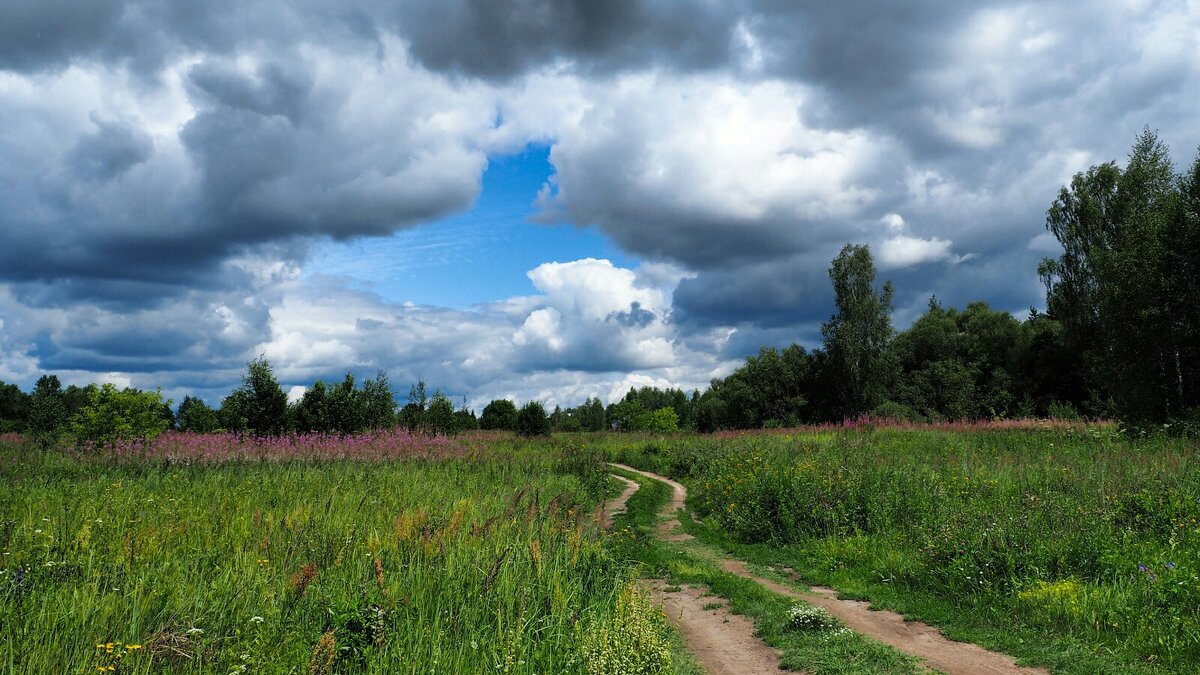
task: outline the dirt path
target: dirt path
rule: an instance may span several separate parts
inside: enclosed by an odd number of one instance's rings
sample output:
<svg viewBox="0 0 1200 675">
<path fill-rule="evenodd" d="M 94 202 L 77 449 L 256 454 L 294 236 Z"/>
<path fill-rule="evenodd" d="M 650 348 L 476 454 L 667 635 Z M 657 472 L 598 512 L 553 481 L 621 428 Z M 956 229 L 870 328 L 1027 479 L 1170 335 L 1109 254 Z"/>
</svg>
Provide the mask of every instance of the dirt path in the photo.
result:
<svg viewBox="0 0 1200 675">
<path fill-rule="evenodd" d="M 602 502 L 593 515 L 593 521 L 598 523 L 604 529 L 611 529 L 613 522 L 613 517 L 620 513 L 624 513 L 629 499 L 639 488 L 639 484 L 632 480 L 613 474 L 609 475 L 624 483 L 625 487 L 621 494 L 616 498 Z"/>
<path fill-rule="evenodd" d="M 729 611 L 724 601 L 710 595 L 701 587 L 670 586 L 664 580 L 642 580 L 642 585 L 650 592 L 655 603 L 661 607 L 667 619 L 684 637 L 689 650 L 708 673 L 715 675 L 753 675 L 779 671 L 780 653 L 756 637 L 753 623 L 745 617 Z M 627 487 L 620 496 L 607 502 L 597 509 L 596 519 L 607 529 L 611 527 L 612 515 L 624 511 L 627 501 L 638 489 L 638 483 L 614 474 L 616 478 L 626 483 Z M 676 541 L 692 538 L 664 527 L 669 523 L 660 523 L 656 532 L 661 538 Z M 663 512 L 674 513 L 684 505 L 685 490 L 682 497 L 675 495 Z M 631 472 L 642 473 L 623 465 L 613 465 Z"/>
<path fill-rule="evenodd" d="M 686 588 L 668 585 L 664 580 L 643 580 L 643 586 L 650 590 L 656 604 L 660 605 L 669 622 L 677 628 L 684 637 L 690 653 L 694 655 L 708 673 L 726 675 L 751 675 L 779 671 L 780 653 L 756 638 L 753 623 L 745 617 L 729 611 L 720 599 L 706 594 L 704 588 Z"/>
<path fill-rule="evenodd" d="M 742 561 L 717 556 L 710 558 L 723 569 L 733 574 L 756 581 L 771 591 L 823 607 L 847 626 L 855 631 L 922 659 L 929 667 L 950 675 L 1049 675 L 1047 670 L 1018 666 L 1010 656 L 987 650 L 977 645 L 949 640 L 935 628 L 924 623 L 906 620 L 896 612 L 871 610 L 869 603 L 839 599 L 834 589 L 814 586 L 808 594 L 752 573 Z M 681 531 L 677 513 L 686 503 L 687 489 L 677 482 L 653 473 L 614 463 L 616 467 L 671 485 L 673 492 L 671 503 L 662 510 L 663 519 L 656 530 L 665 540 L 680 541 L 692 538 Z"/>
</svg>

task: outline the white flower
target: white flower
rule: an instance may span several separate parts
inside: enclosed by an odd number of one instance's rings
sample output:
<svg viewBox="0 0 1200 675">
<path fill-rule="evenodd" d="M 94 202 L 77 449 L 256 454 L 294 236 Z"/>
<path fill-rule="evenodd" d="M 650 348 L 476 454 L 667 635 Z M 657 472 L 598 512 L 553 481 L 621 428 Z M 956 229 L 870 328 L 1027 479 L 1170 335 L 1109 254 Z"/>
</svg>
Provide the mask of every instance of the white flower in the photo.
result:
<svg viewBox="0 0 1200 675">
<path fill-rule="evenodd" d="M 195 627 L 187 629 L 186 634 L 202 634 L 205 632 L 202 628 Z"/>
<path fill-rule="evenodd" d="M 787 615 L 789 623 L 794 627 L 804 630 L 832 628 L 837 622 L 826 610 L 821 607 L 806 605 L 797 605 L 788 610 Z"/>
<path fill-rule="evenodd" d="M 254 616 L 249 620 L 253 623 L 257 624 L 261 624 L 265 619 L 261 616 Z"/>
</svg>

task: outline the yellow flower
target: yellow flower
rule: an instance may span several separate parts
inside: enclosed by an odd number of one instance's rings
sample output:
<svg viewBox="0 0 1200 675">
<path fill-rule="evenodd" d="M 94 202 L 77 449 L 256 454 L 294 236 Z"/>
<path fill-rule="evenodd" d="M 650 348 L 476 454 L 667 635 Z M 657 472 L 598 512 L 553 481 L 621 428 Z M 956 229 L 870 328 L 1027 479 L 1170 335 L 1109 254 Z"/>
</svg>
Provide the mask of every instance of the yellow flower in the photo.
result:
<svg viewBox="0 0 1200 675">
<path fill-rule="evenodd" d="M 127 645 L 127 650 L 137 650 L 142 649 L 142 645 L 138 644 L 131 644 Z"/>
</svg>

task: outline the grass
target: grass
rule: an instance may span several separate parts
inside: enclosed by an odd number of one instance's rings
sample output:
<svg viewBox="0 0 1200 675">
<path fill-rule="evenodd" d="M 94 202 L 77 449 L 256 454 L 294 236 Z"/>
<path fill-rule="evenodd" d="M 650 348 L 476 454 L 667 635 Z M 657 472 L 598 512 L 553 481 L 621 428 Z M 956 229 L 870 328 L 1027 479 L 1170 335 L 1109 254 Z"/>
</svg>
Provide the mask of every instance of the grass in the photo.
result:
<svg viewBox="0 0 1200 675">
<path fill-rule="evenodd" d="M 465 456 L 392 453 L 350 460 L 293 461 L 279 454 L 253 460 L 203 462 L 195 451 L 188 461 L 126 456 L 99 459 L 38 452 L 9 440 L 0 451 L 0 673 L 295 673 L 620 672 L 634 659 L 639 672 L 669 672 L 669 637 L 661 618 L 639 595 L 628 564 L 612 555 L 586 517 L 605 488 L 601 466 L 592 457 L 555 445 L 490 444 Z"/>
<path fill-rule="evenodd" d="M 627 513 L 615 517 L 613 538 L 616 553 L 641 565 L 643 577 L 667 579 L 666 591 L 677 590 L 684 585 L 704 587 L 727 602 L 709 604 L 724 607 L 753 621 L 757 633 L 765 642 L 782 651 L 781 667 L 790 670 L 803 670 L 814 675 L 901 673 L 922 672 L 916 660 L 891 648 L 835 626 L 819 631 L 796 630 L 790 623 L 788 613 L 798 602 L 770 592 L 758 584 L 720 570 L 697 547 L 660 541 L 652 535 L 658 512 L 670 499 L 670 489 L 666 484 L 618 470 L 614 472 L 637 481 L 641 487 L 629 500 Z"/>
<path fill-rule="evenodd" d="M 690 507 L 702 520 L 688 527 L 702 541 L 759 564 L 794 567 L 809 579 L 940 626 L 952 637 L 970 640 L 1064 672 L 1193 672 L 1200 657 L 1200 469 L 1194 441 L 1163 438 L 1128 440 L 1109 427 L 1076 426 L 1044 429 L 869 429 L 781 433 L 713 439 L 682 437 L 635 442 L 608 441 L 613 458 L 684 480 L 691 492 Z"/>
</svg>

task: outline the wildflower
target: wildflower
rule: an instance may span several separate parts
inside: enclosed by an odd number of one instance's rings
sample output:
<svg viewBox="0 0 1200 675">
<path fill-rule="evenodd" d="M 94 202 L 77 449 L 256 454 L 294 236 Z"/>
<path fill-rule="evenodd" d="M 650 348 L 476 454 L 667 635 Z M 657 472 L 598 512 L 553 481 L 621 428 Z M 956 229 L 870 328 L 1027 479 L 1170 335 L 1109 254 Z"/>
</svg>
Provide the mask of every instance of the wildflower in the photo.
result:
<svg viewBox="0 0 1200 675">
<path fill-rule="evenodd" d="M 1144 564 L 1139 563 L 1137 566 L 1138 571 L 1144 573 L 1148 571 L 1148 567 Z"/>
<path fill-rule="evenodd" d="M 1165 568 L 1168 570 L 1173 570 L 1176 566 L 1177 565 L 1173 562 L 1170 562 L 1166 563 Z"/>
<path fill-rule="evenodd" d="M 317 569 L 315 563 L 309 563 L 306 564 L 298 571 L 290 577 L 289 584 L 298 597 L 303 596 L 307 588 L 317 576 Z"/>
<path fill-rule="evenodd" d="M 256 624 L 260 624 L 264 622 L 264 618 L 261 616 L 253 616 L 250 620 L 251 622 Z"/>
</svg>

